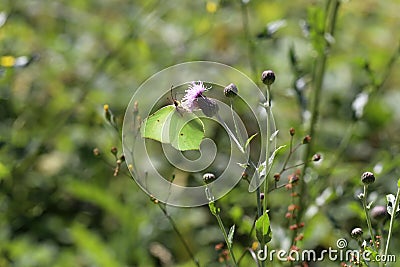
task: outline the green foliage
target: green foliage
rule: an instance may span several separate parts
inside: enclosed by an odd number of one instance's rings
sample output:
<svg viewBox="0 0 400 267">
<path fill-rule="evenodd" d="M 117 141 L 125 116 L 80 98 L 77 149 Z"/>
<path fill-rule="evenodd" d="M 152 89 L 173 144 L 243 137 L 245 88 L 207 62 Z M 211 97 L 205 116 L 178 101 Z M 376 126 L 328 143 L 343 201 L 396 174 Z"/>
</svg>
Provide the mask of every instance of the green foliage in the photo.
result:
<svg viewBox="0 0 400 267">
<path fill-rule="evenodd" d="M 324 34 L 327 29 L 328 4 L 335 1 L 197 1 L 157 1 L 153 0 L 119 1 L 49 1 L 2 0 L 0 4 L 0 266 L 168 266 L 169 255 L 173 266 L 193 266 L 193 262 L 167 218 L 129 176 L 124 162 L 117 163 L 122 154 L 119 130 L 128 101 L 138 86 L 154 73 L 174 64 L 194 60 L 211 60 L 228 64 L 247 74 L 259 85 L 262 69 L 273 69 L 277 77 L 271 91 L 273 112 L 280 132 L 276 137 L 279 149 L 271 155 L 274 164 L 269 174 L 278 173 L 285 162 L 290 140 L 287 130 L 293 126 L 296 130 L 294 144 L 308 134 L 309 118 L 315 86 L 316 59 L 324 54 L 327 58 L 319 98 L 319 113 L 310 153 L 322 153 L 323 159 L 319 162 L 310 162 L 298 181 L 306 186 L 299 198 L 304 217 L 287 219 L 288 207 L 297 200 L 285 186 L 298 168 L 287 169 L 276 181 L 269 175 L 270 189 L 279 188 L 265 195 L 270 212 L 257 219 L 256 206 L 260 196 L 248 192 L 248 182 L 244 179 L 216 205 L 187 209 L 166 208 L 201 266 L 223 266 L 214 245 L 224 241 L 212 215 L 219 215 L 226 226 L 232 226 L 226 236 L 237 257 L 245 251 L 239 266 L 256 266 L 249 250 L 257 239 L 268 241 L 271 248 L 280 249 L 302 233 L 305 237 L 294 245 L 303 249 L 307 248 L 336 247 L 337 238 L 349 238 L 353 226 L 365 226 L 365 214 L 356 196 L 361 192 L 360 175 L 366 169 L 373 170 L 378 179 L 369 187 L 372 206 L 386 204 L 385 196 L 398 186 L 400 155 L 399 63 L 397 59 L 399 52 L 399 18 L 398 1 L 342 1 L 333 36 Z M 399 224 L 393 219 L 389 254 L 400 255 Z M 181 150 L 196 149 L 204 133 L 201 127 L 197 127 L 195 143 L 189 145 L 178 140 L 167 142 Z M 351 104 L 361 92 L 369 96 L 361 117 L 356 116 Z M 187 184 L 197 177 L 179 172 L 171 166 L 162 166 L 164 173 L 175 173 L 177 183 Z M 260 134 L 249 137 L 245 145 L 252 159 L 260 144 Z M 245 126 L 249 133 L 260 132 L 239 104 L 238 114 L 247 122 Z M 306 150 L 302 148 L 287 163 L 288 167 L 301 163 Z M 388 231 L 389 223 L 385 221 L 380 227 L 372 220 L 374 234 Z M 103 104 L 108 104 L 113 116 L 112 126 L 104 118 Z M 227 144 L 221 128 L 213 137 L 217 144 Z M 148 137 L 161 141 L 160 132 L 150 132 Z M 260 174 L 268 175 L 265 164 L 258 163 Z M 267 27 L 284 21 L 276 31 L 269 32 Z M 299 226 L 304 221 L 304 228 L 290 231 L 290 226 Z M 114 146 L 119 149 L 115 157 L 109 150 Z M 250 175 L 255 171 L 251 165 L 246 170 Z M 173 105 L 167 109 L 179 116 Z M 322 266 L 339 266 L 339 261 Z M 350 242 L 348 247 L 357 248 L 357 244 Z M 93 148 L 98 148 L 99 154 L 93 155 Z M 149 104 L 144 101 L 138 106 Z"/>
<path fill-rule="evenodd" d="M 265 244 L 271 241 L 272 237 L 272 233 L 270 225 L 270 221 L 269 219 L 268 212 L 265 212 L 262 216 L 257 219 L 255 223 L 256 234 L 257 238 L 261 244 Z"/>
</svg>

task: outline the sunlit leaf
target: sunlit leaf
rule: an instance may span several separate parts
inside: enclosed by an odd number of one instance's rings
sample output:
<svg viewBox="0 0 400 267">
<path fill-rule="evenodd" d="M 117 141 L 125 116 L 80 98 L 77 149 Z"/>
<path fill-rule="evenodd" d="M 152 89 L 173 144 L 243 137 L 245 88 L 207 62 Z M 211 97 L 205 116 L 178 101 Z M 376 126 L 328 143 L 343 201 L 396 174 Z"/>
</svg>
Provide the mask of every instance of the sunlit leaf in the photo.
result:
<svg viewBox="0 0 400 267">
<path fill-rule="evenodd" d="M 245 144 L 245 150 L 247 148 L 253 138 L 257 136 L 258 133 L 256 133 L 254 134 L 248 138 Z"/>
<path fill-rule="evenodd" d="M 270 222 L 268 214 L 268 212 L 265 212 L 262 216 L 258 218 L 255 224 L 256 234 L 258 240 L 262 243 L 262 242 L 267 243 L 271 240 L 272 236 L 272 232 L 270 226 Z"/>
<path fill-rule="evenodd" d="M 233 243 L 233 238 L 235 230 L 235 225 L 232 225 L 229 231 L 228 236 L 228 243 L 229 247 L 231 247 Z"/>
<path fill-rule="evenodd" d="M 271 135 L 269 140 L 271 141 L 275 140 L 273 139 L 276 138 L 277 134 L 278 136 L 279 130 L 277 130 L 272 134 Z"/>
<path fill-rule="evenodd" d="M 278 152 L 286 147 L 286 145 L 281 145 L 283 146 L 280 146 L 276 149 L 275 149 L 269 158 L 268 161 L 269 166 L 272 165 L 273 162 Z"/>
</svg>

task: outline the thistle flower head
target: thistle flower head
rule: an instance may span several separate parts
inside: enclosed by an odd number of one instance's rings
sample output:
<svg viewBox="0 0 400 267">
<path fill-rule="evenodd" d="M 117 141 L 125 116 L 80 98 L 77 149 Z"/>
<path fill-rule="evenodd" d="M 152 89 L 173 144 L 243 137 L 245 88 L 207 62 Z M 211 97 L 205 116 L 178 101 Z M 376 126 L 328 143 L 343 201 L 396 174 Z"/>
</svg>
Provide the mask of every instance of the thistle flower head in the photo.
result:
<svg viewBox="0 0 400 267">
<path fill-rule="evenodd" d="M 188 87 L 188 89 L 184 91 L 186 93 L 182 99 L 181 104 L 184 109 L 190 112 L 198 108 L 197 98 L 203 96 L 201 95 L 209 89 L 204 86 L 203 82 L 199 81 L 197 82 L 191 82 Z"/>
</svg>

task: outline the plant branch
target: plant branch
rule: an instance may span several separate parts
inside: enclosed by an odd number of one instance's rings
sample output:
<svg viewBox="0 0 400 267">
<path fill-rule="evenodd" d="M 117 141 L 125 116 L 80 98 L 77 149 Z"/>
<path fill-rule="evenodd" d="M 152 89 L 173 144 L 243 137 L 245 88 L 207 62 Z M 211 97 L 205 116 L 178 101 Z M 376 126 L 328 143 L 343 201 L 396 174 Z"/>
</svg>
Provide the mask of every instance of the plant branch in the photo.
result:
<svg viewBox="0 0 400 267">
<path fill-rule="evenodd" d="M 175 222 L 169 214 L 166 209 L 166 207 L 161 204 L 158 204 L 163 213 L 166 217 L 173 228 L 178 237 L 181 241 L 185 249 L 194 263 L 197 267 L 200 267 L 199 261 L 195 257 L 188 244 L 181 233 L 180 232 Z"/>
</svg>

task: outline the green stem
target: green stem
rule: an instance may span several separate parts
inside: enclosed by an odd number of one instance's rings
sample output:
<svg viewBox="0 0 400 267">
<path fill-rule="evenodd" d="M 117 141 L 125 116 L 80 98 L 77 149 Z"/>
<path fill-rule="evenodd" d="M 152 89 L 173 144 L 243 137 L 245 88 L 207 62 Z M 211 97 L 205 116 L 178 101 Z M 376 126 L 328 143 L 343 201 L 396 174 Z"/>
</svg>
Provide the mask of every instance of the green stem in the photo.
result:
<svg viewBox="0 0 400 267">
<path fill-rule="evenodd" d="M 268 167 L 269 169 L 269 163 L 270 137 L 271 133 L 270 132 L 270 118 L 271 106 L 270 89 L 270 85 L 267 85 L 266 100 L 268 104 L 266 108 L 267 114 L 267 125 L 266 134 L 267 138 L 266 143 L 266 154 L 265 158 L 266 166 L 265 165 L 266 171 L 265 169 L 266 177 L 269 172 Z M 264 184 L 264 204 L 263 206 L 265 211 L 267 208 L 267 197 L 266 193 L 268 192 L 268 179 L 269 178 L 265 177 Z"/>
<path fill-rule="evenodd" d="M 199 263 L 198 259 L 196 259 L 188 244 L 181 233 L 180 232 L 175 222 L 172 218 L 168 213 L 165 207 L 160 204 L 158 205 L 173 228 L 178 237 L 181 241 L 185 249 L 194 263 L 197 267 L 200 267 L 200 263 Z"/>
<path fill-rule="evenodd" d="M 396 212 L 400 202 L 400 190 L 399 186 L 397 192 L 396 197 L 395 204 L 392 211 L 390 223 L 389 229 L 386 246 L 385 249 L 385 260 L 387 259 L 388 255 L 388 249 L 389 247 L 392 234 L 394 220 L 395 218 Z M 386 261 L 385 264 L 386 266 Z"/>
<path fill-rule="evenodd" d="M 364 193 L 362 201 L 364 212 L 365 210 L 365 214 L 367 222 L 368 227 L 375 250 L 378 252 L 377 246 L 376 244 L 375 237 L 373 233 L 373 230 L 370 218 L 368 211 L 366 200 L 367 200 L 367 185 L 364 185 Z"/>
<path fill-rule="evenodd" d="M 214 215 L 216 218 L 218 222 L 220 228 L 222 232 L 226 243 L 231 257 L 234 264 L 234 266 L 238 266 L 233 252 L 231 243 L 229 241 L 228 236 L 223 223 L 218 213 L 215 213 Z"/>
<path fill-rule="evenodd" d="M 318 121 L 322 88 L 326 66 L 327 61 L 331 44 L 325 39 L 323 50 L 319 51 L 318 57 L 315 64 L 313 74 L 313 94 L 312 98 L 311 119 L 309 129 L 309 133 L 314 140 L 315 140 L 316 125 Z M 334 36 L 334 32 L 336 23 L 336 20 L 340 4 L 340 0 L 332 0 L 328 2 L 326 13 L 325 31 L 321 34 L 325 35 Z M 300 194 L 302 203 L 299 207 L 298 214 L 296 222 L 300 223 L 306 205 L 305 201 L 307 201 L 306 190 L 306 185 L 303 181 L 300 185 Z M 304 160 L 305 164 L 303 168 L 303 175 L 304 175 L 309 165 L 308 158 L 311 156 L 313 147 L 311 141 L 307 146 L 304 156 Z M 296 234 L 294 230 L 293 239 Z"/>
<path fill-rule="evenodd" d="M 249 23 L 249 19 L 247 5 L 244 1 L 240 0 L 241 4 L 242 21 L 242 25 L 245 37 L 245 40 L 247 40 L 248 50 L 248 55 L 250 67 L 253 73 L 254 79 L 256 80 L 256 84 L 259 85 L 260 81 L 261 80 L 256 78 L 258 78 L 258 72 L 256 62 L 257 62 L 255 54 L 256 48 L 252 37 L 250 31 Z"/>
</svg>

